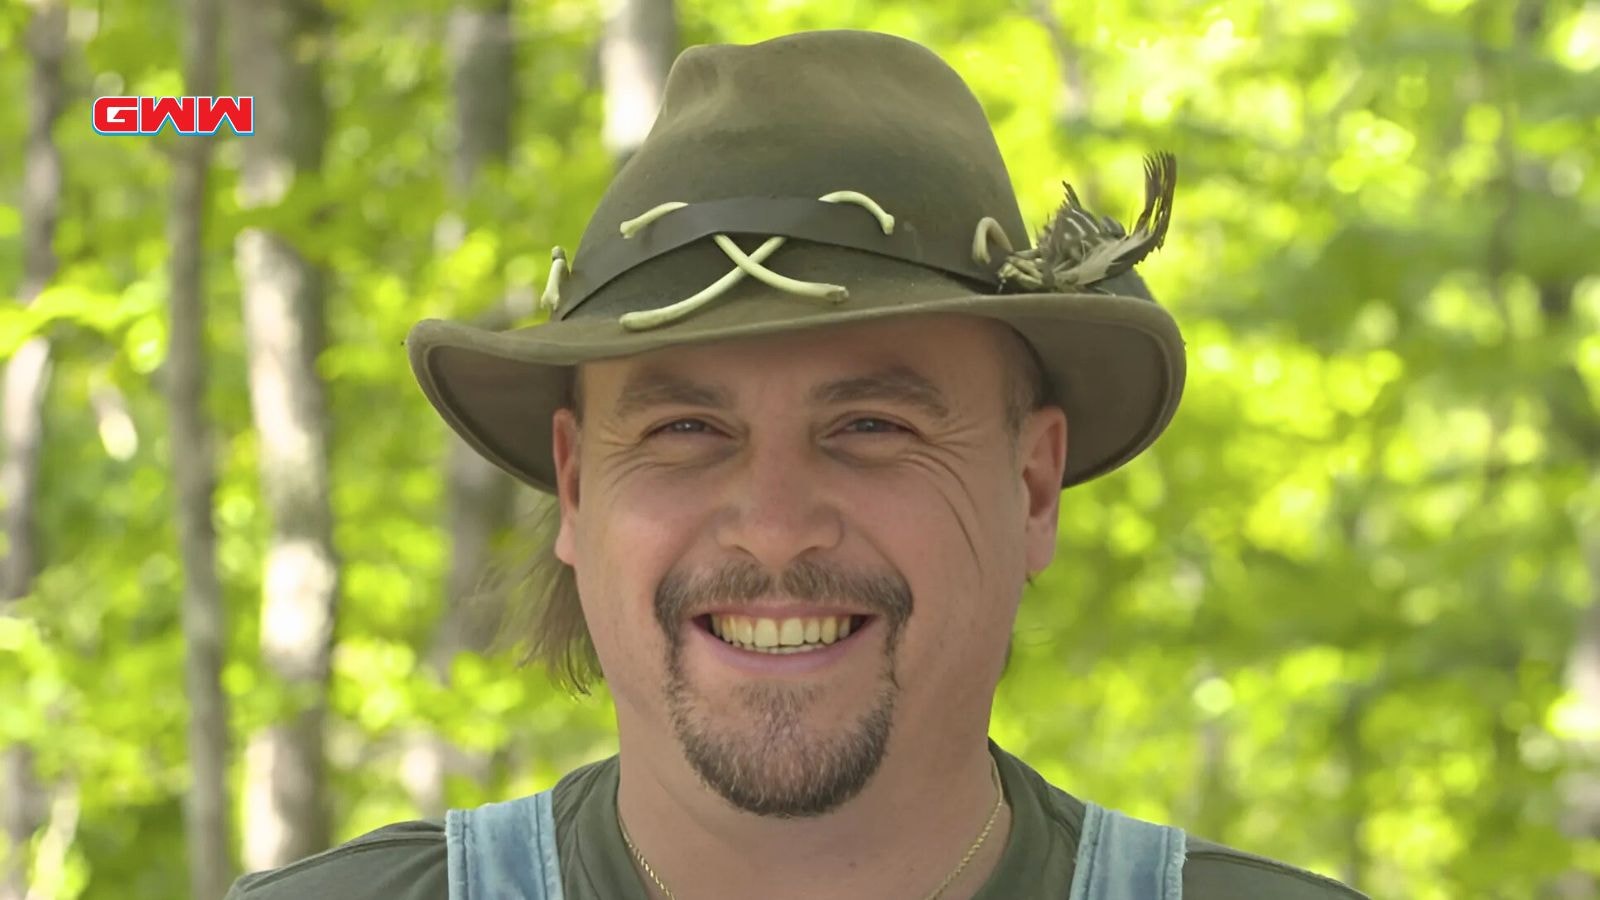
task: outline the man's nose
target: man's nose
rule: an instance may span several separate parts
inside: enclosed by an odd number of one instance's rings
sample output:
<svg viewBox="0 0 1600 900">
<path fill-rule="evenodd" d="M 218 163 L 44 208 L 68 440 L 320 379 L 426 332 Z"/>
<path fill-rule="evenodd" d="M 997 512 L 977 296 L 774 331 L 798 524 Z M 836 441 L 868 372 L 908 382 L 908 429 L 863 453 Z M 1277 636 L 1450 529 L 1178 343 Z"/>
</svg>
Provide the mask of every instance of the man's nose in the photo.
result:
<svg viewBox="0 0 1600 900">
<path fill-rule="evenodd" d="M 843 524 L 831 491 L 824 483 L 822 470 L 826 462 L 814 448 L 777 445 L 771 441 L 750 446 L 724 487 L 724 503 L 718 519 L 717 540 L 723 548 L 744 553 L 771 572 L 779 572 L 810 551 L 833 549 L 842 540 Z"/>
</svg>

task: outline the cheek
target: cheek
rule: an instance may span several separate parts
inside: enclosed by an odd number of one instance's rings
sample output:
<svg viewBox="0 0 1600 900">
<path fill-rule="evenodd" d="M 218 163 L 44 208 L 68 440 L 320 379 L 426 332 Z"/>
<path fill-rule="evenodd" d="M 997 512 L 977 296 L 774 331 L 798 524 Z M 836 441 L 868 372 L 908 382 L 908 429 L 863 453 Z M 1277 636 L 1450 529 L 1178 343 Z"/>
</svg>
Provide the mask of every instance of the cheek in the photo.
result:
<svg viewBox="0 0 1600 900">
<path fill-rule="evenodd" d="M 862 492 L 879 498 L 877 506 L 889 526 L 927 544 L 938 545 L 933 562 L 950 569 L 967 572 L 987 583 L 1000 576 L 1000 582 L 1010 582 L 1010 571 L 1020 565 L 1025 518 L 1017 502 L 1015 486 L 986 467 L 969 464 L 958 468 L 929 461 L 910 469 L 857 485 Z"/>
<path fill-rule="evenodd" d="M 681 560 L 692 539 L 696 514 L 681 491 L 596 484 L 594 490 L 586 489 L 583 512 L 574 536 L 580 550 L 575 571 L 582 603 L 597 649 L 605 663 L 626 663 L 648 643 L 662 644 L 653 609 L 655 589 L 664 575 Z"/>
<path fill-rule="evenodd" d="M 1004 618 L 1004 604 L 1010 602 L 1021 577 L 1020 525 L 1004 512 L 1005 499 L 988 500 L 1000 489 L 997 478 L 966 484 L 948 474 L 932 479 L 922 472 L 878 479 L 871 485 L 864 483 L 850 495 L 856 498 L 853 517 L 866 535 L 911 584 L 922 611 L 937 612 L 936 616 L 917 616 L 925 622 L 934 617 L 954 630 L 985 626 L 990 621 Z"/>
<path fill-rule="evenodd" d="M 1025 574 L 1023 515 L 1000 474 L 983 473 L 964 481 L 946 470 L 934 478 L 930 472 L 908 473 L 878 480 L 872 489 L 862 484 L 855 507 L 857 521 L 878 550 L 909 581 L 917 603 L 902 637 L 898 654 L 909 684 L 935 684 L 934 693 L 982 692 L 987 672 L 999 677 Z"/>
</svg>

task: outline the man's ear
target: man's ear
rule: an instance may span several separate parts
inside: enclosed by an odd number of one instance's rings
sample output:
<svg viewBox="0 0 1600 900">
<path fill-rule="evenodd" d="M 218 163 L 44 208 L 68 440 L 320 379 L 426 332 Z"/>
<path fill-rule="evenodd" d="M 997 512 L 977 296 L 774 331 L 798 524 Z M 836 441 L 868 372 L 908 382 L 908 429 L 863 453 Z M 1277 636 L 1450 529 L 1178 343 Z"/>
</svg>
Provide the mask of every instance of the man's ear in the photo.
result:
<svg viewBox="0 0 1600 900">
<path fill-rule="evenodd" d="M 1019 436 L 1018 449 L 1026 515 L 1024 543 L 1027 572 L 1032 576 L 1047 567 L 1053 558 L 1056 547 L 1061 486 L 1067 452 L 1068 430 L 1064 410 L 1055 406 L 1047 406 L 1031 413 Z"/>
<path fill-rule="evenodd" d="M 552 452 L 555 469 L 555 483 L 560 514 L 560 523 L 554 546 L 556 556 L 569 566 L 575 565 L 576 547 L 574 530 L 579 504 L 579 492 L 580 426 L 572 410 L 564 408 L 554 412 L 552 424 Z"/>
</svg>

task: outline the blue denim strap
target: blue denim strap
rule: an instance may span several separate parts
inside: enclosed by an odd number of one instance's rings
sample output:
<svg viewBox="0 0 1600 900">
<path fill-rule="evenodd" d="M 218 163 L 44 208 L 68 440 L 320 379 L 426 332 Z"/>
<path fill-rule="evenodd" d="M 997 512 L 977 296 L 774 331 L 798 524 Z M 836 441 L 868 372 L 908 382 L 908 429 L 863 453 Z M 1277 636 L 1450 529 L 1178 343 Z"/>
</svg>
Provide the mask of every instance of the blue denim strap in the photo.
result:
<svg viewBox="0 0 1600 900">
<path fill-rule="evenodd" d="M 1186 853 L 1186 836 L 1182 830 L 1137 820 L 1090 802 L 1086 804 L 1084 825 L 1079 844 L 1069 900 L 1182 900 L 1182 870 Z"/>
<path fill-rule="evenodd" d="M 448 810 L 445 822 L 449 900 L 564 900 L 553 818 L 551 790 L 534 795 L 466 810 Z"/>
</svg>

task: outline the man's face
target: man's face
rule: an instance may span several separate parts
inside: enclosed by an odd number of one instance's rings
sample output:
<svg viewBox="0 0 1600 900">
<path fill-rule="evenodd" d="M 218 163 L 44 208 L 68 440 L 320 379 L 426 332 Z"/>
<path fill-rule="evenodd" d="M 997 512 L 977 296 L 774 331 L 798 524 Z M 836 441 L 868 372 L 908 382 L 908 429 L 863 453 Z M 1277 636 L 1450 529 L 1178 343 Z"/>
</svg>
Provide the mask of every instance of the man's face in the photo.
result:
<svg viewBox="0 0 1600 900">
<path fill-rule="evenodd" d="M 624 730 L 651 736 L 642 746 L 682 753 L 703 780 L 736 807 L 764 815 L 801 816 L 825 813 L 857 794 L 887 754 L 926 755 L 985 731 L 1022 583 L 1052 555 L 1067 428 L 1058 408 L 1035 411 L 1015 435 L 1006 422 L 1007 354 L 1024 350 L 997 322 L 955 316 L 898 320 L 663 351 L 583 367 L 581 420 L 567 409 L 557 413 L 555 451 L 563 516 L 556 552 L 575 570 L 584 612 Z"/>
</svg>

